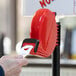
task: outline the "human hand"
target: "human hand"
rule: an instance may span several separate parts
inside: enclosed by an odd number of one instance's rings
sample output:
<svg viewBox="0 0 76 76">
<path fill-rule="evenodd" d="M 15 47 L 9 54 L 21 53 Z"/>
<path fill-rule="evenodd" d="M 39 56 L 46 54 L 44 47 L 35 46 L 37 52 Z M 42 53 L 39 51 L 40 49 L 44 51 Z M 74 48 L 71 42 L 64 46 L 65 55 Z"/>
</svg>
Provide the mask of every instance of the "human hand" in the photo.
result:
<svg viewBox="0 0 76 76">
<path fill-rule="evenodd" d="M 5 76 L 19 76 L 19 75 L 21 71 L 22 66 L 27 65 L 27 63 L 28 63 L 26 59 L 23 58 L 23 56 L 18 56 L 14 57 L 10 56 L 3 56 L 0 60 L 0 64 L 4 70 L 5 74 Z"/>
</svg>

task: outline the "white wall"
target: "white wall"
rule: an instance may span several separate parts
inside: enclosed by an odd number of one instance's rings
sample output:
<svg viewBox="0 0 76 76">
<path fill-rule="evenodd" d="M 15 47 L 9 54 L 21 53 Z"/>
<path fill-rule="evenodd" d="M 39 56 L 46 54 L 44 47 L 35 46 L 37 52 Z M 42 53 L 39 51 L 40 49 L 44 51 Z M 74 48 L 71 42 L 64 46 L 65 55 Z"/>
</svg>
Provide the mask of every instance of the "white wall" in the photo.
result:
<svg viewBox="0 0 76 76">
<path fill-rule="evenodd" d="M 58 13 L 56 14 L 73 14 L 73 0 L 53 0 L 55 1 L 51 2 L 51 4 L 47 5 L 46 9 L 47 8 L 48 8 L 53 11 L 56 12 Z M 41 0 L 22 0 L 23 6 L 22 4 L 23 10 L 23 15 L 33 15 L 37 9 L 38 10 L 40 7 L 41 9 L 41 6 L 39 2 L 39 1 L 43 1 Z M 76 8 L 75 7 L 75 9 L 76 9 Z M 75 0 L 75 1 L 76 1 L 76 0 Z"/>
<path fill-rule="evenodd" d="M 12 40 L 12 50 L 16 49 L 15 48 L 15 32 L 16 34 L 15 29 L 16 25 L 16 21 L 15 18 L 16 20 L 15 8 L 16 4 L 15 6 L 15 0 L 0 0 L 0 32 L 4 33 L 4 34 Z"/>
<path fill-rule="evenodd" d="M 52 76 L 52 68 L 50 67 L 24 67 L 22 70 L 21 75 L 19 76 Z M 76 68 L 61 68 L 60 75 L 61 76 L 76 76 Z"/>
</svg>

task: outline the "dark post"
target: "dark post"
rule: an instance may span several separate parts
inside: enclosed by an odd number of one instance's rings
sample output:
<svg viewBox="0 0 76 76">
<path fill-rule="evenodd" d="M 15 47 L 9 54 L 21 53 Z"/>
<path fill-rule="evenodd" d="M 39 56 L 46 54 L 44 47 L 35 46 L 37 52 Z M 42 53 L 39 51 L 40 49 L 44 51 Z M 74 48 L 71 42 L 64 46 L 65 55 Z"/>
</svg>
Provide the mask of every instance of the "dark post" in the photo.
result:
<svg viewBox="0 0 76 76">
<path fill-rule="evenodd" d="M 3 33 L 0 33 L 0 59 L 4 54 L 4 49 L 3 45 L 4 35 Z"/>
<path fill-rule="evenodd" d="M 58 45 L 57 44 L 53 53 L 53 66 L 52 64 L 53 68 L 53 71 L 52 69 L 53 73 L 53 76 L 60 76 L 60 23 L 58 21 L 57 25 L 59 25 L 58 28 L 59 28 L 58 31 L 58 41 L 57 43 Z"/>
</svg>

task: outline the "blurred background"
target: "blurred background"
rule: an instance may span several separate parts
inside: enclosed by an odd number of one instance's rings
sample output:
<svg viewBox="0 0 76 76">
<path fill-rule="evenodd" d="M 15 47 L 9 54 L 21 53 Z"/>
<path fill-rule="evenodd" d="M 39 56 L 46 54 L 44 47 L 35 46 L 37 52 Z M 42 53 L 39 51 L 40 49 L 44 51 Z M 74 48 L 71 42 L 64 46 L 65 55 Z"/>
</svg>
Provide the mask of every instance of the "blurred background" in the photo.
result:
<svg viewBox="0 0 76 76">
<path fill-rule="evenodd" d="M 17 42 L 18 42 L 24 39 L 24 38 L 28 38 L 29 37 L 31 21 L 34 13 L 31 11 L 36 11 L 36 10 L 41 7 L 40 6 L 39 2 L 36 4 L 33 2 L 34 8 L 31 3 L 32 0 L 29 1 L 25 0 L 0 0 L 0 57 L 2 57 L 4 55 L 16 55 L 16 46 Z M 76 2 L 75 0 L 68 4 L 72 4 L 71 8 L 72 8 L 70 11 L 70 7 L 67 8 L 68 10 L 67 14 L 65 9 L 62 10 L 64 11 L 59 11 L 59 12 L 56 17 L 56 22 L 60 22 L 61 26 L 61 37 L 60 52 L 60 56 L 61 60 L 60 58 L 61 68 L 61 76 L 76 76 L 76 17 L 75 13 L 76 7 Z M 39 58 L 34 56 L 29 56 L 28 58 L 27 56 L 29 63 L 25 68 L 25 65 L 22 69 L 21 75 L 19 76 L 26 76 L 24 75 L 29 76 L 52 76 L 52 56 L 49 57 L 44 59 L 43 58 Z M 55 8 L 51 9 L 54 10 L 55 13 Z M 65 5 L 63 5 L 64 7 L 62 8 L 65 8 Z M 37 0 L 35 0 L 36 3 Z M 38 7 L 37 4 L 39 5 Z M 37 7 L 37 9 L 35 8 Z M 33 7 L 30 7 L 31 6 Z M 58 13 L 58 10 L 57 11 Z"/>
</svg>

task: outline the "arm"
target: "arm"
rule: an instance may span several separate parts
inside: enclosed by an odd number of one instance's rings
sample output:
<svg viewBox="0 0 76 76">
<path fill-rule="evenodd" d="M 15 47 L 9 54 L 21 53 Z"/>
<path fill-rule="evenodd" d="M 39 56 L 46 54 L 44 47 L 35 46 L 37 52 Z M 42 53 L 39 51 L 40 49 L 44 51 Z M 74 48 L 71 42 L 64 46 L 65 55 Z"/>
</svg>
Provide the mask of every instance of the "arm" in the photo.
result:
<svg viewBox="0 0 76 76">
<path fill-rule="evenodd" d="M 5 76 L 4 73 L 4 71 L 2 67 L 0 65 L 0 74 L 1 76 Z"/>
</svg>

